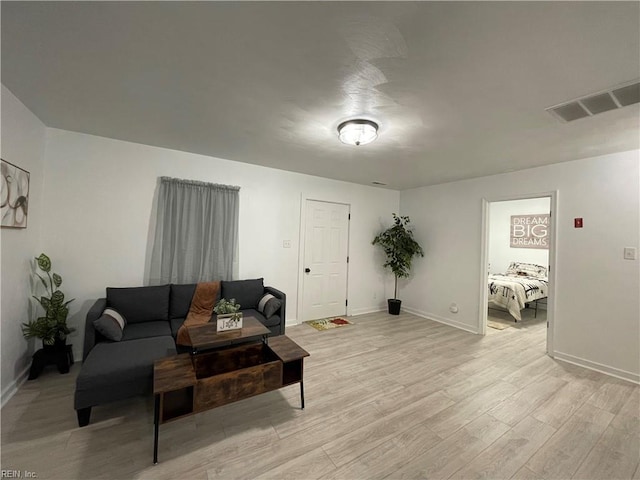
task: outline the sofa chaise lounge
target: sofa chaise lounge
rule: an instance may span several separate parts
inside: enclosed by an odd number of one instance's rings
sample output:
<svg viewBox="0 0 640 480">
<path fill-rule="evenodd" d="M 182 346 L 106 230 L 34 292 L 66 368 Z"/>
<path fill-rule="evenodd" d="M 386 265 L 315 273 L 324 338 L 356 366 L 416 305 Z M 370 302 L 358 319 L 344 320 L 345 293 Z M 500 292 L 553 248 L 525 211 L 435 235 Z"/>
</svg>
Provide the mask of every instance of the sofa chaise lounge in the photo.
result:
<svg viewBox="0 0 640 480">
<path fill-rule="evenodd" d="M 86 317 L 82 368 L 76 380 L 74 406 L 81 428 L 90 422 L 91 407 L 152 392 L 153 363 L 158 359 L 175 354 L 181 349 L 175 342 L 178 331 L 189 311 L 196 284 L 169 284 L 160 286 L 120 288 L 106 288 L 106 298 L 99 298 L 90 309 Z M 235 298 L 243 313 L 258 318 L 270 331 L 271 336 L 284 335 L 285 327 L 286 297 L 284 293 L 272 287 L 264 286 L 262 278 L 252 280 L 222 281 L 218 298 Z M 110 341 L 96 330 L 94 322 L 100 318 L 106 308 L 113 308 L 127 320 L 120 341 Z M 260 301 L 266 293 L 274 296 L 279 307 L 268 316 L 258 311 Z"/>
</svg>

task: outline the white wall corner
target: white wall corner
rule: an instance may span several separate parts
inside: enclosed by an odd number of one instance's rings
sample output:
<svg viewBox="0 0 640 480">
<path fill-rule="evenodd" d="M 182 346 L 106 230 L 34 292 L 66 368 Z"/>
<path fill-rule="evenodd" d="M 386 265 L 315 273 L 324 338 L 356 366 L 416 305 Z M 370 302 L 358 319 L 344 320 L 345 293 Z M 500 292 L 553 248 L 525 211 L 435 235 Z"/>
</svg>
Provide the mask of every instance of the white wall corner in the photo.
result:
<svg viewBox="0 0 640 480">
<path fill-rule="evenodd" d="M 422 311 L 411 307 L 407 307 L 403 306 L 402 309 L 407 312 L 418 316 L 424 318 L 431 320 L 456 328 L 475 334 L 480 334 L 477 327 L 467 325 L 467 324 L 453 320 L 443 317 L 427 312 Z"/>
<path fill-rule="evenodd" d="M 285 320 L 285 330 L 287 326 L 288 327 L 293 326 L 300 324 L 302 322 L 298 322 L 296 318 L 290 319 L 292 318 Z"/>
<path fill-rule="evenodd" d="M 553 357 L 554 359 L 563 361 L 569 363 L 595 371 L 637 384 L 640 384 L 640 374 L 626 371 L 613 367 L 595 362 L 582 358 L 561 352 L 555 351 Z"/>
<path fill-rule="evenodd" d="M 18 390 L 26 381 L 28 377 L 28 373 L 30 369 L 30 363 L 15 379 L 8 384 L 6 388 L 2 391 L 1 395 L 0 404 L 0 408 L 4 407 L 6 404 L 14 395 Z"/>
</svg>

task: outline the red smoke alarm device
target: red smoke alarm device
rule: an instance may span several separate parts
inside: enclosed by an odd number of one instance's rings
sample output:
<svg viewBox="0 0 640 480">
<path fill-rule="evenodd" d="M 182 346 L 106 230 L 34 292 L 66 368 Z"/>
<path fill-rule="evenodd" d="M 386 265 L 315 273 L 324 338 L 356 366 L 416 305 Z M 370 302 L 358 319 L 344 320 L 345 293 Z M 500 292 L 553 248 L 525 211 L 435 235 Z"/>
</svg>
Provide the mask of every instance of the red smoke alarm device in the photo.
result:
<svg viewBox="0 0 640 480">
<path fill-rule="evenodd" d="M 574 218 L 574 228 L 583 228 L 583 218 Z"/>
</svg>

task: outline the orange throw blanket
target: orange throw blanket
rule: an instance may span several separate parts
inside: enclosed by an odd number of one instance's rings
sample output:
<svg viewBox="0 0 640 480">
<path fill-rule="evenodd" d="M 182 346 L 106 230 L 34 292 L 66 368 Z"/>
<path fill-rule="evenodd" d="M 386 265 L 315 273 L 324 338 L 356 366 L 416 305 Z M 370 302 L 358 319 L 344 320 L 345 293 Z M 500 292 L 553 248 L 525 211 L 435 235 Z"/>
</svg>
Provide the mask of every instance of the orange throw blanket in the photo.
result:
<svg viewBox="0 0 640 480">
<path fill-rule="evenodd" d="M 208 323 L 211 318 L 213 310 L 220 286 L 220 281 L 213 282 L 201 282 L 197 284 L 187 316 L 183 324 L 178 331 L 176 343 L 180 345 L 192 346 L 192 343 L 186 326 L 191 326 L 200 325 Z"/>
</svg>

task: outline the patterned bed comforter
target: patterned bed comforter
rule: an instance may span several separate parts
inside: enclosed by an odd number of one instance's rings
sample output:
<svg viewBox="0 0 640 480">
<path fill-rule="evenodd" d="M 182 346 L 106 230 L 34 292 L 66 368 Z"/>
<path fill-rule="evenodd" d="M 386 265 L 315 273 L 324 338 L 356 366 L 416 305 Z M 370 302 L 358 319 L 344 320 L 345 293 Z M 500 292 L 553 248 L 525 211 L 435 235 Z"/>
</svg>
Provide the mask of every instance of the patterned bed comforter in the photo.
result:
<svg viewBox="0 0 640 480">
<path fill-rule="evenodd" d="M 493 274 L 489 274 L 488 285 L 488 297 L 489 303 L 505 308 L 517 320 L 521 320 L 520 310 L 524 308 L 526 303 L 547 297 L 548 284 L 547 280 L 535 277 L 515 275 Z"/>
</svg>

